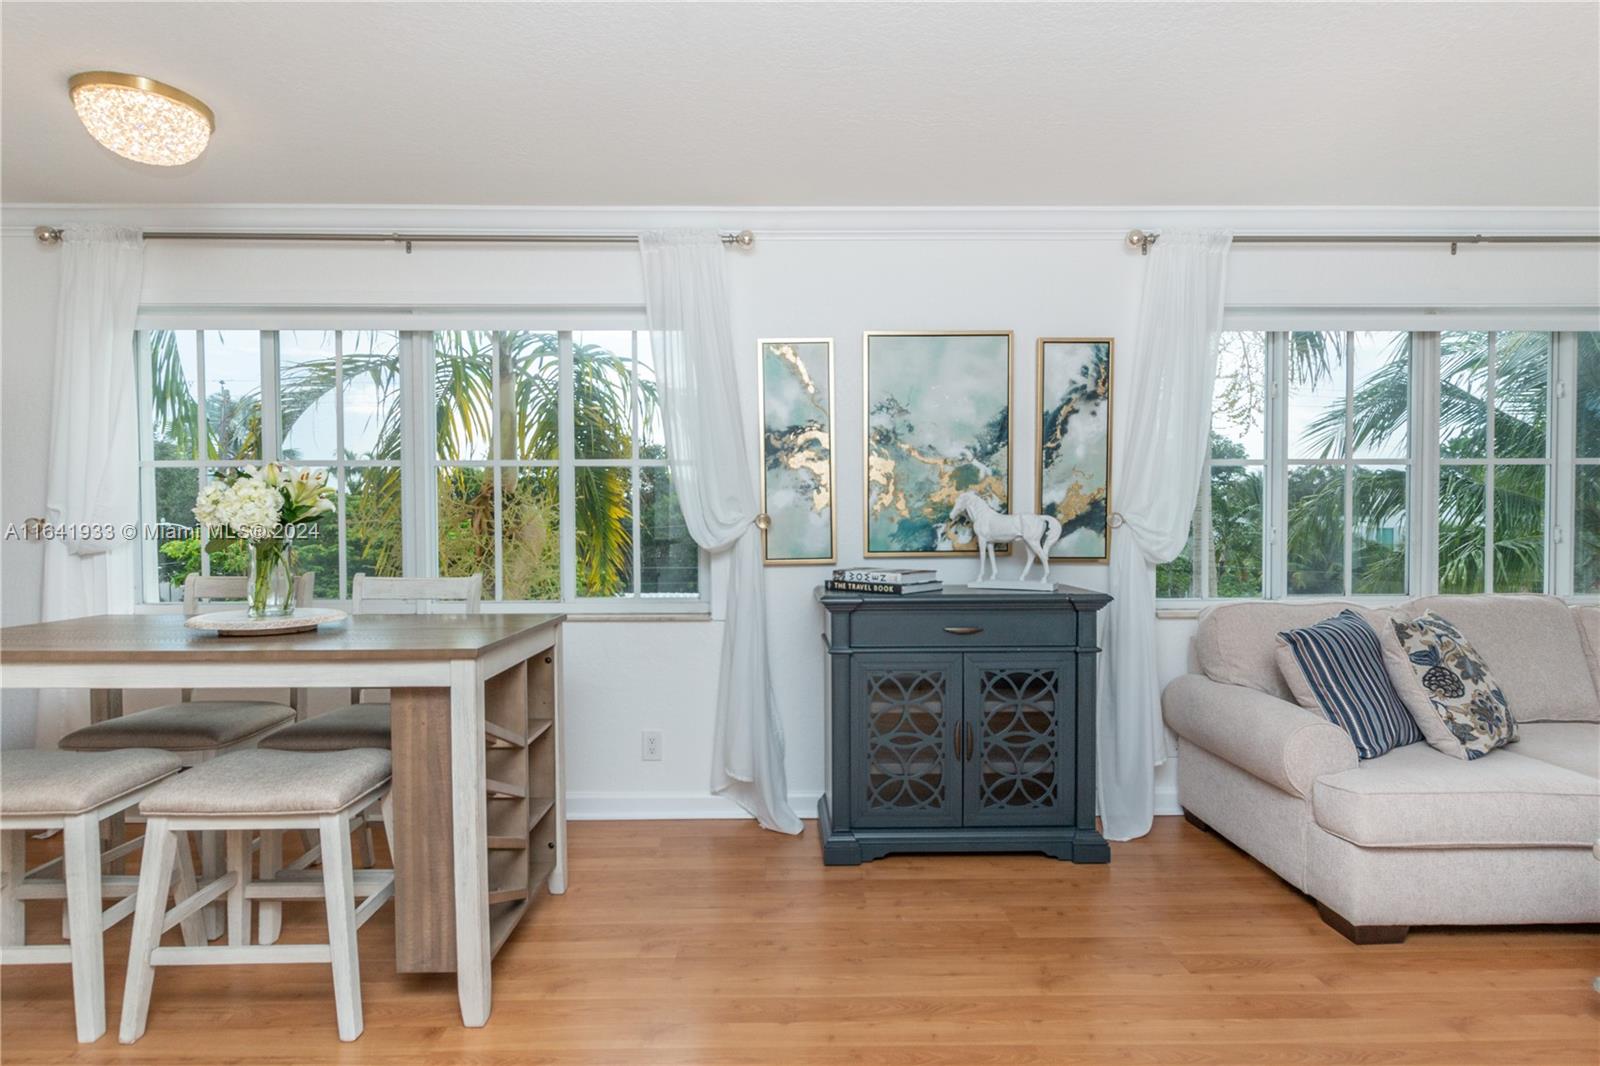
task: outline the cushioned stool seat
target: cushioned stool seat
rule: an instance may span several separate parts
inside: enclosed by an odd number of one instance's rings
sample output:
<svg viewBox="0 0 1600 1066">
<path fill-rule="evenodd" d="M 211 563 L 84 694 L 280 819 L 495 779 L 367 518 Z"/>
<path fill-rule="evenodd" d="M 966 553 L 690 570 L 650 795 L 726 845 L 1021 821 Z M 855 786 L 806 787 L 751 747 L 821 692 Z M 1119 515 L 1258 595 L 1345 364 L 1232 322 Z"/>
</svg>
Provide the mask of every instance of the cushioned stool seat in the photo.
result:
<svg viewBox="0 0 1600 1066">
<path fill-rule="evenodd" d="M 268 815 L 307 815 L 336 813 L 383 785 L 392 774 L 389 751 L 365 749 L 318 753 L 278 751 L 256 749 L 220 756 L 157 787 L 139 806 L 145 816 Z"/>
<path fill-rule="evenodd" d="M 389 749 L 391 745 L 390 708 L 387 702 L 350 705 L 295 723 L 273 733 L 261 742 L 261 748 L 297 751 L 329 751 L 362 748 Z"/>
<path fill-rule="evenodd" d="M 0 814 L 79 814 L 92 810 L 179 771 L 183 767 L 178 756 L 159 750 L 130 749 L 97 753 L 19 750 L 0 752 Z"/>
<path fill-rule="evenodd" d="M 129 748 L 155 748 L 174 752 L 210 750 L 237 744 L 266 733 L 293 719 L 296 714 L 291 707 L 275 703 L 251 701 L 196 701 L 147 709 L 97 723 L 72 732 L 58 743 L 62 749 L 74 751 L 102 751 Z"/>
</svg>

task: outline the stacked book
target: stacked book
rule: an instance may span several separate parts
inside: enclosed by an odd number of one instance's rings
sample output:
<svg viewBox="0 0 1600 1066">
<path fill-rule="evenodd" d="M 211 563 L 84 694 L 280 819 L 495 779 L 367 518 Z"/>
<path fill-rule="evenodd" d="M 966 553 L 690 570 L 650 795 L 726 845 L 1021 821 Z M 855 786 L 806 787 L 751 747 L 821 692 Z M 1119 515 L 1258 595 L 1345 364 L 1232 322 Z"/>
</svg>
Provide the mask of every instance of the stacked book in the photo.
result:
<svg viewBox="0 0 1600 1066">
<path fill-rule="evenodd" d="M 824 584 L 828 591 L 838 592 L 901 595 L 938 591 L 944 587 L 933 569 L 913 569 L 909 570 L 866 568 L 842 568 L 833 570 L 833 577 Z"/>
</svg>

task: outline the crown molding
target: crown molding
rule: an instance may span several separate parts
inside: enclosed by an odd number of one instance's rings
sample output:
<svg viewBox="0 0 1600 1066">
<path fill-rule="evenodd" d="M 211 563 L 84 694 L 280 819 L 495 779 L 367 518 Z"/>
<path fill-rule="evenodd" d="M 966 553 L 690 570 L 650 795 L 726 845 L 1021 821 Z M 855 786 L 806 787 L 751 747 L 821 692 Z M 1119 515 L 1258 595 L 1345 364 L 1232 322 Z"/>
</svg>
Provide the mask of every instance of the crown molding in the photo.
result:
<svg viewBox="0 0 1600 1066">
<path fill-rule="evenodd" d="M 475 233 L 522 232 L 633 234 L 646 229 L 690 226 L 754 230 L 764 240 L 968 239 L 977 240 L 1054 240 L 1122 238 L 1131 227 L 1152 230 L 1175 226 L 1227 229 L 1240 233 L 1419 234 L 1503 233 L 1576 234 L 1600 231 L 1600 207 L 1228 207 L 1224 206 L 986 207 L 740 207 L 732 206 L 538 207 L 453 205 L 129 204 L 12 203 L 0 205 L 0 236 L 31 235 L 34 226 L 77 222 L 134 226 L 148 230 L 208 230 Z"/>
</svg>

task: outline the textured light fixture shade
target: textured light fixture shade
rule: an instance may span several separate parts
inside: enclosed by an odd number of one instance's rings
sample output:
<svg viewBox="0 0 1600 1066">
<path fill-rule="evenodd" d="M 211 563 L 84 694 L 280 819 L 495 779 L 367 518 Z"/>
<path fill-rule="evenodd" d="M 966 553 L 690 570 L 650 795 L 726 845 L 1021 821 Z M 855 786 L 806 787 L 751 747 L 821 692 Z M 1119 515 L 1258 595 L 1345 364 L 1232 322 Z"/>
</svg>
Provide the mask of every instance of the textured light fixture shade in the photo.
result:
<svg viewBox="0 0 1600 1066">
<path fill-rule="evenodd" d="M 68 86 L 76 113 L 89 133 L 103 146 L 126 159 L 157 166 L 178 166 L 194 160 L 205 150 L 215 125 L 213 111 L 198 99 L 175 88 L 141 76 L 110 72 L 87 72 L 72 76 Z"/>
</svg>

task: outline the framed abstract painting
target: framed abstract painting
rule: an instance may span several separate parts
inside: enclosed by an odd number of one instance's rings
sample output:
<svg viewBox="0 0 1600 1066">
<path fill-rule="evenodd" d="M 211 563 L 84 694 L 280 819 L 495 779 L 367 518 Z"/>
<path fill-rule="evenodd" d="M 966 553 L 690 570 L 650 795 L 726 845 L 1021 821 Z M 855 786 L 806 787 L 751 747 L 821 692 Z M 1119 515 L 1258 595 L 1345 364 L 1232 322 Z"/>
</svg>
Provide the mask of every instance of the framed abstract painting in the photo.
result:
<svg viewBox="0 0 1600 1066">
<path fill-rule="evenodd" d="M 1039 513 L 1055 517 L 1062 523 L 1062 536 L 1051 552 L 1051 558 L 1082 562 L 1106 562 L 1109 556 L 1113 339 L 1107 338 L 1040 338 L 1037 348 L 1038 439 L 1036 494 Z"/>
<path fill-rule="evenodd" d="M 833 436 L 833 340 L 829 338 L 759 340 L 762 456 L 762 510 L 770 521 L 764 536 L 764 561 L 770 565 L 825 564 L 835 562 L 835 534 Z"/>
<path fill-rule="evenodd" d="M 970 526 L 949 520 L 957 495 L 973 490 L 1002 513 L 1011 511 L 1011 416 L 1012 334 L 1008 331 L 966 332 L 869 332 L 864 335 L 865 509 L 865 555 L 870 556 L 929 556 L 977 551 Z"/>
</svg>

